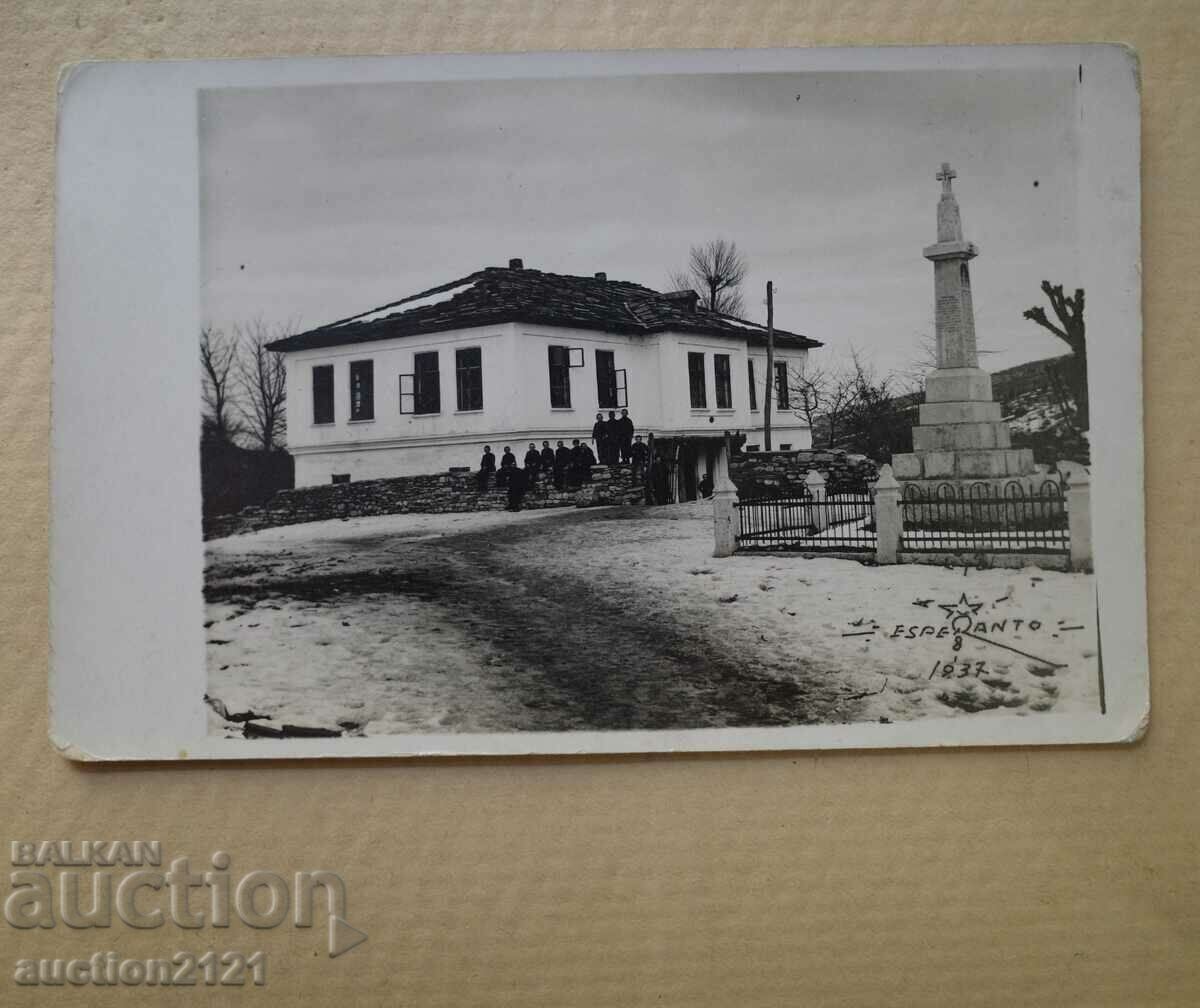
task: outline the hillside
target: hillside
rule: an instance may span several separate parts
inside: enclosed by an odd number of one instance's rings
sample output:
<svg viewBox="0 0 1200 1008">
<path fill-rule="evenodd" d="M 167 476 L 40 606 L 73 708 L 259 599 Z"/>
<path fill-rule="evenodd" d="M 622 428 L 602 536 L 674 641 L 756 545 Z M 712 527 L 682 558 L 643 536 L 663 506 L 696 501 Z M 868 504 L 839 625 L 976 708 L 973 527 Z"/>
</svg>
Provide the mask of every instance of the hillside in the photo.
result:
<svg viewBox="0 0 1200 1008">
<path fill-rule="evenodd" d="M 1086 434 L 1081 435 L 1074 431 L 1066 419 L 1055 386 L 1055 371 L 1070 355 L 1024 363 L 992 374 L 994 398 L 1002 404 L 1004 418 L 1011 429 L 1014 447 L 1032 447 L 1038 463 L 1053 464 L 1061 460 L 1070 460 L 1088 464 L 1089 456 Z M 907 424 L 915 424 L 923 394 L 917 393 L 898 397 L 892 400 L 898 416 Z M 814 426 L 814 446 L 826 447 L 828 439 L 819 420 Z M 855 451 L 858 447 L 850 434 L 838 437 L 835 446 Z"/>
</svg>

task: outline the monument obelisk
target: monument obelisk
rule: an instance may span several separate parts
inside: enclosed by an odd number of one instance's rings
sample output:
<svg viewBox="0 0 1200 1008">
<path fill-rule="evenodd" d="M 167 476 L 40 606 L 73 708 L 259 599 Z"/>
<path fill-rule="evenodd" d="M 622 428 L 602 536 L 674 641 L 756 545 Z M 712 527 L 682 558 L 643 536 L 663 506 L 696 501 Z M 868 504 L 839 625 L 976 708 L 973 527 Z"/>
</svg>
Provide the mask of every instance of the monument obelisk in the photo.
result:
<svg viewBox="0 0 1200 1008">
<path fill-rule="evenodd" d="M 957 175 L 946 162 L 935 177 L 943 184 L 937 210 L 937 242 L 925 248 L 922 255 L 934 265 L 935 319 L 937 367 L 926 376 L 925 400 L 919 411 L 919 425 L 913 428 L 913 453 L 893 456 L 892 465 L 897 481 L 924 484 L 926 493 L 946 483 L 1001 484 L 1036 472 L 1031 449 L 1012 449 L 1010 433 L 1002 418 L 1001 405 L 993 400 L 990 374 L 979 367 L 968 262 L 979 254 L 978 247 L 964 239 L 961 217 L 952 184 Z"/>
</svg>

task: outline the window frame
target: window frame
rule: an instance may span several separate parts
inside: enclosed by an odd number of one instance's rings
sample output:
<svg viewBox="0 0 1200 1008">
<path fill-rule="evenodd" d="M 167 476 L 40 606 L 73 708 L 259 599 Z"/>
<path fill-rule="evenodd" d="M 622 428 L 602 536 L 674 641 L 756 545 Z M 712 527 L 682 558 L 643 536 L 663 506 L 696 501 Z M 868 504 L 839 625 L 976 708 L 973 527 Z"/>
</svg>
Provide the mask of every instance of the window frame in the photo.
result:
<svg viewBox="0 0 1200 1008">
<path fill-rule="evenodd" d="M 733 410 L 733 398 L 731 368 L 731 355 L 713 353 L 716 408 L 720 410 Z"/>
<path fill-rule="evenodd" d="M 707 380 L 705 359 L 707 355 L 701 351 L 688 351 L 688 380 L 690 404 L 692 410 L 707 410 Z"/>
<path fill-rule="evenodd" d="M 374 359 L 361 359 L 349 362 L 350 417 L 348 422 L 356 423 L 369 422 L 375 420 L 374 377 Z M 361 380 L 364 374 L 365 378 L 356 400 L 356 376 Z"/>
<path fill-rule="evenodd" d="M 335 370 L 333 364 L 324 364 L 320 365 L 313 365 L 311 369 L 312 387 L 311 392 L 312 422 L 314 426 L 328 426 L 336 423 L 336 409 Z M 320 419 L 318 411 L 318 382 L 317 377 L 318 371 L 328 376 L 327 387 L 322 390 L 328 394 L 328 419 Z"/>
<path fill-rule="evenodd" d="M 477 346 L 455 348 L 456 403 L 458 413 L 481 412 L 484 407 L 483 370 L 482 347 Z M 477 355 L 478 363 L 464 365 L 462 356 L 472 352 Z M 477 405 L 472 405 L 476 401 L 472 395 L 477 395 Z"/>
<path fill-rule="evenodd" d="M 778 360 L 775 364 L 775 404 L 780 409 L 790 409 L 790 396 L 787 378 L 788 362 Z"/>
<path fill-rule="evenodd" d="M 571 368 L 571 347 L 559 344 L 550 344 L 548 348 L 548 373 L 550 404 L 550 409 L 572 409 L 570 372 Z"/>
<path fill-rule="evenodd" d="M 597 348 L 595 352 L 597 395 L 597 409 L 618 409 L 618 394 L 616 377 L 617 371 L 615 364 L 615 351 Z M 605 362 L 605 367 L 601 365 L 602 358 Z"/>
<path fill-rule="evenodd" d="M 427 416 L 439 414 L 441 410 L 440 377 L 440 354 L 438 350 L 415 352 L 413 356 L 413 416 Z M 433 369 L 429 371 L 422 371 L 419 361 L 433 359 Z M 424 388 L 423 378 L 428 381 L 432 377 L 432 389 Z M 432 409 L 421 408 L 432 404 Z M 431 396 L 431 402 L 427 397 L 424 402 L 422 398 Z"/>
</svg>

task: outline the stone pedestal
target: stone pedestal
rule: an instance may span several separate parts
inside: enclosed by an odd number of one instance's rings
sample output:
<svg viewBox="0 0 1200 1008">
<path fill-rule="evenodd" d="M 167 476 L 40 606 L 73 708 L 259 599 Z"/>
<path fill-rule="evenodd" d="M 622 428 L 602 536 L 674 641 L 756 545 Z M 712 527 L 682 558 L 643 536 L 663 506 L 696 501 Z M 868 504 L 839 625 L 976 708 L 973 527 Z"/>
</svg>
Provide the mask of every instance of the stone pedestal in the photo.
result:
<svg viewBox="0 0 1200 1008">
<path fill-rule="evenodd" d="M 993 400 L 991 376 L 978 365 L 968 262 L 978 255 L 978 247 L 963 239 L 961 218 L 951 185 L 955 174 L 946 163 L 936 177 L 944 184 L 938 207 L 938 243 L 924 248 L 924 257 L 934 264 L 935 319 L 938 367 L 926 377 L 926 398 L 919 410 L 919 424 L 913 428 L 913 453 L 894 455 L 891 466 L 898 482 L 917 485 L 925 496 L 934 496 L 943 483 L 985 484 L 996 495 L 1002 495 L 1004 485 L 1015 480 L 1027 486 L 1037 471 L 1031 449 L 1013 449 L 1008 426 L 1003 422 L 1000 404 Z"/>
</svg>

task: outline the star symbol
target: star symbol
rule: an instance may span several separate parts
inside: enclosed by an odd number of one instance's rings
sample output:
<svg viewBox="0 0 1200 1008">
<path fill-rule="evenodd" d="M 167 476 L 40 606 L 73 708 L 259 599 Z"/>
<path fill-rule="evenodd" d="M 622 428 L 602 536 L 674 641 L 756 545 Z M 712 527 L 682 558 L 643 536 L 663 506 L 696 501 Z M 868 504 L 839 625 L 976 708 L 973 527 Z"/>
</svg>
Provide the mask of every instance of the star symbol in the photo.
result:
<svg viewBox="0 0 1200 1008">
<path fill-rule="evenodd" d="M 982 607 L 983 603 L 970 603 L 964 591 L 956 603 L 946 604 L 938 604 L 938 607 L 945 611 L 947 620 L 959 616 L 970 616 L 976 614 Z"/>
</svg>

